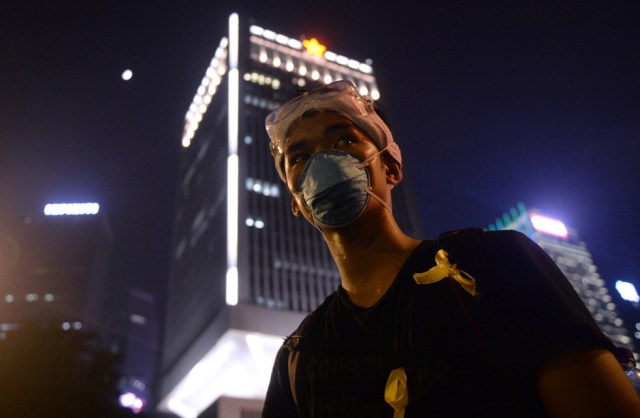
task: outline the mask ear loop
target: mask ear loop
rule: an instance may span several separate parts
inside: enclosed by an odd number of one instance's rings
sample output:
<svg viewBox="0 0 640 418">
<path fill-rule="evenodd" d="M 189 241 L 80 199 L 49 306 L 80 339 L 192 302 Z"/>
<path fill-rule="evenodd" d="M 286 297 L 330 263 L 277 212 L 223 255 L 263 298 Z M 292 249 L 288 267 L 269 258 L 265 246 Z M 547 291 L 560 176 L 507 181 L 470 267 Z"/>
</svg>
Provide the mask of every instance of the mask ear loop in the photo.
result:
<svg viewBox="0 0 640 418">
<path fill-rule="evenodd" d="M 315 215 L 313 213 L 307 205 L 302 191 L 298 192 L 291 193 L 295 196 L 300 197 L 304 205 L 307 209 L 309 214 L 306 216 L 313 225 L 318 231 L 322 232 L 322 230 L 319 225 L 320 221 L 316 219 Z"/>
<path fill-rule="evenodd" d="M 366 186 L 365 190 L 370 196 L 377 200 L 380 204 L 391 212 L 393 211 L 390 206 L 379 196 L 374 192 L 371 186 Z M 371 162 L 377 157 L 383 153 L 388 147 L 388 145 L 381 150 L 375 154 L 368 158 L 362 162 L 357 164 L 356 167 L 360 169 L 364 169 L 365 167 L 369 166 Z"/>
</svg>

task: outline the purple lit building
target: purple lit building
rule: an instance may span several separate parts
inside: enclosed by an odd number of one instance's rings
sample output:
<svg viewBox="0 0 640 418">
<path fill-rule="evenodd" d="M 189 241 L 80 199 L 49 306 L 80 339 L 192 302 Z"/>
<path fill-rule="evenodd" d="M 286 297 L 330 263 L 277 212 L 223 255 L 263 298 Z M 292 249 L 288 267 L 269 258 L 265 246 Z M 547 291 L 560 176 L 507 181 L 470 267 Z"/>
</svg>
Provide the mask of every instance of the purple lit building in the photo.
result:
<svg viewBox="0 0 640 418">
<path fill-rule="evenodd" d="M 516 208 L 512 208 L 497 219 L 487 228 L 491 230 L 510 229 L 517 230 L 526 234 L 548 253 L 568 279 L 592 315 L 601 330 L 618 346 L 625 347 L 635 351 L 634 344 L 615 304 L 604 279 L 600 275 L 584 242 L 579 239 L 578 232 L 568 227 L 561 221 L 544 216 L 539 210 L 526 208 L 524 204 L 519 203 Z"/>
</svg>

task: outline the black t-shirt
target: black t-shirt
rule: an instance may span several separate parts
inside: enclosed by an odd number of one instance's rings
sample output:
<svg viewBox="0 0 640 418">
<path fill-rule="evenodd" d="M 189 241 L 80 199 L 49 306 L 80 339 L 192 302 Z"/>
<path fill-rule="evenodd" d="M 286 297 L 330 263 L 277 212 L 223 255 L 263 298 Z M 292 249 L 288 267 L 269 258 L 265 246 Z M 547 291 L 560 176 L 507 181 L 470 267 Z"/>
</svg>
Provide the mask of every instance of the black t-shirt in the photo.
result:
<svg viewBox="0 0 640 418">
<path fill-rule="evenodd" d="M 393 409 L 384 401 L 384 390 L 390 371 L 398 367 L 405 367 L 410 397 L 404 417 L 491 417 L 546 416 L 536 390 L 536 375 L 541 366 L 556 355 L 597 348 L 615 349 L 600 331 L 568 281 L 544 251 L 524 235 L 513 231 L 488 232 L 472 229 L 454 233 L 437 241 L 423 241 L 404 264 L 391 287 L 375 305 L 366 309 L 353 305 L 341 287 L 306 319 L 278 353 L 263 411 L 264 418 L 309 417 L 319 418 L 360 417 L 393 417 Z M 435 252 L 441 248 L 446 250 L 452 263 L 476 279 L 479 296 L 473 297 L 451 278 L 427 285 L 416 285 L 412 274 L 426 271 L 435 265 Z M 300 410 L 298 415 L 290 387 L 289 372 L 290 349 L 300 354 L 295 369 L 296 395 Z"/>
</svg>

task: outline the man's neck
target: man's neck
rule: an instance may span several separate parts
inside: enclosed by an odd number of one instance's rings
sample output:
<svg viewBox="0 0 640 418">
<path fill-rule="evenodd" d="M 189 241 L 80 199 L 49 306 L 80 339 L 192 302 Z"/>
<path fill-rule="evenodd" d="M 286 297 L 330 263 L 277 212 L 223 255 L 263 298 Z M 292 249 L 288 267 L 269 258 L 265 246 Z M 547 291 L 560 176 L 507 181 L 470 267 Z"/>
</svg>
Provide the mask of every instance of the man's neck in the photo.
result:
<svg viewBox="0 0 640 418">
<path fill-rule="evenodd" d="M 369 307 L 375 304 L 390 287 L 400 269 L 419 243 L 419 241 L 404 234 L 397 225 L 393 217 L 389 215 L 364 230 L 356 226 L 344 229 L 324 232 L 324 236 L 341 276 L 342 284 L 350 299 L 356 306 Z"/>
</svg>

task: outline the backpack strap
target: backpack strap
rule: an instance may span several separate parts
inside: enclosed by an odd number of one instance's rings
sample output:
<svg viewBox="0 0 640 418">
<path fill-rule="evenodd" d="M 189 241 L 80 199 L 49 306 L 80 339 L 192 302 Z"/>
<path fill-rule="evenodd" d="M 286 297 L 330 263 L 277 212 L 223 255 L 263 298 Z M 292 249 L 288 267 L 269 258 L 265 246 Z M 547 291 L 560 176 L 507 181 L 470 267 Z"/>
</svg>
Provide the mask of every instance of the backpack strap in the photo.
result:
<svg viewBox="0 0 640 418">
<path fill-rule="evenodd" d="M 288 370 L 291 393 L 299 415 L 301 415 L 297 395 L 298 392 L 296 387 L 298 382 L 297 381 L 297 373 L 298 363 L 301 353 L 300 351 L 292 350 L 290 348 L 288 359 Z"/>
<path fill-rule="evenodd" d="M 286 338 L 284 344 L 289 349 L 288 362 L 288 374 L 291 392 L 299 416 L 304 417 L 308 415 L 305 411 L 307 398 L 306 389 L 307 389 L 305 380 L 301 373 L 303 362 L 307 360 L 311 350 L 315 345 L 313 341 L 320 327 L 324 317 L 324 313 L 335 297 L 335 292 L 326 298 L 324 302 L 319 306 L 304 319 L 294 333 Z"/>
<path fill-rule="evenodd" d="M 304 385 L 301 385 L 298 376 L 299 365 L 302 354 L 302 343 L 305 331 L 307 331 L 309 327 L 309 317 L 307 317 L 300 325 L 294 333 L 286 338 L 284 344 L 289 349 L 288 362 L 288 374 L 291 393 L 294 402 L 299 416 L 302 417 L 301 400 L 301 392 L 304 392 Z"/>
</svg>

